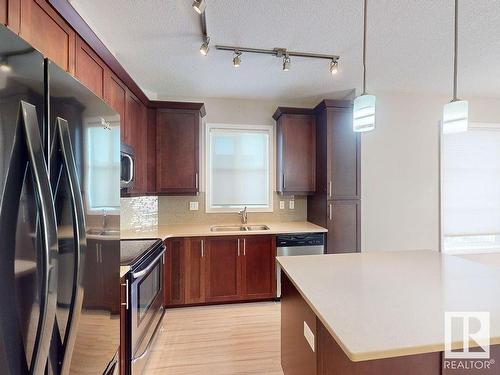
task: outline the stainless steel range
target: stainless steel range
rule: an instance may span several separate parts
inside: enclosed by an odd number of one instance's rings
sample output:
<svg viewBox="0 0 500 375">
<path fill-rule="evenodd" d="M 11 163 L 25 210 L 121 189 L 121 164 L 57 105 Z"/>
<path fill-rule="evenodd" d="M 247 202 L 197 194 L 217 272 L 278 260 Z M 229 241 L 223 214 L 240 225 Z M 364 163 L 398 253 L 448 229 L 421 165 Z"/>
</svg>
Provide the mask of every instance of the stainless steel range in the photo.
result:
<svg viewBox="0 0 500 375">
<path fill-rule="evenodd" d="M 126 307 L 126 358 L 127 365 L 126 374 L 131 375 L 141 374 L 147 362 L 151 349 L 160 327 L 165 313 L 164 306 L 164 288 L 163 283 L 165 246 L 161 240 L 157 239 L 150 240 L 121 240 L 121 266 L 130 266 L 130 270 L 126 277 L 126 286 L 127 290 L 125 303 Z"/>
</svg>

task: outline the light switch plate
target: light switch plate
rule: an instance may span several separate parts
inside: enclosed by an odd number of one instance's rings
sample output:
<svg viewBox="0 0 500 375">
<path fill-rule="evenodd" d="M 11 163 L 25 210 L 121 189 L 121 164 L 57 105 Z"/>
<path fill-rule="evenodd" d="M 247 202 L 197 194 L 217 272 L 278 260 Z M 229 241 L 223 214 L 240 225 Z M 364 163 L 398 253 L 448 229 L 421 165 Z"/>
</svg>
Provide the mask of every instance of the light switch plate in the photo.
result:
<svg viewBox="0 0 500 375">
<path fill-rule="evenodd" d="M 279 205 L 280 203 L 280 209 L 285 209 L 285 201 L 280 201 Z"/>
<path fill-rule="evenodd" d="M 295 202 L 294 200 L 290 200 L 289 203 L 289 209 L 293 210 L 295 207 Z"/>
<path fill-rule="evenodd" d="M 189 210 L 192 211 L 197 211 L 199 208 L 199 203 L 197 202 L 189 202 Z"/>
<path fill-rule="evenodd" d="M 310 328 L 304 320 L 304 336 L 306 340 L 311 348 L 314 353 L 315 351 L 315 338 L 314 334 L 311 330 Z"/>
</svg>

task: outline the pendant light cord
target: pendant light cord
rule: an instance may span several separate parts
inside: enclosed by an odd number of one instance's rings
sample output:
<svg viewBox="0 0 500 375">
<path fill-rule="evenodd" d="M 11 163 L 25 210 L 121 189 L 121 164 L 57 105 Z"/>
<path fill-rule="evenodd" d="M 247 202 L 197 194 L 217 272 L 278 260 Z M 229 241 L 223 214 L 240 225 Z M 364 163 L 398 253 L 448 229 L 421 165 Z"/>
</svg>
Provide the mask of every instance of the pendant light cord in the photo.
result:
<svg viewBox="0 0 500 375">
<path fill-rule="evenodd" d="M 458 0 L 455 0 L 455 12 L 454 31 L 455 35 L 454 36 L 454 72 L 453 93 L 453 101 L 458 101 L 457 94 L 458 71 L 458 57 L 457 59 L 458 51 Z"/>
<path fill-rule="evenodd" d="M 367 24 L 367 0 L 364 0 L 363 19 L 363 58 L 362 56 L 363 62 L 363 90 L 362 95 L 366 95 L 366 44 Z"/>
</svg>

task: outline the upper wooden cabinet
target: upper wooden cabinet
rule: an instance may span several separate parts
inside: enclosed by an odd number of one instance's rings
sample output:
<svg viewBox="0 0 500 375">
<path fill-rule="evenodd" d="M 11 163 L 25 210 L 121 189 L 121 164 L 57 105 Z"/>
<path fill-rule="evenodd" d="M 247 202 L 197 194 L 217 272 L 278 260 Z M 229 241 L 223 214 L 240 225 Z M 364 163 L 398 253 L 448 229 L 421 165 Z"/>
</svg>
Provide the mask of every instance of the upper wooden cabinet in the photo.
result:
<svg viewBox="0 0 500 375">
<path fill-rule="evenodd" d="M 316 167 L 315 163 L 316 147 L 316 140 L 315 119 L 311 109 L 289 108 L 280 107 L 273 116 L 277 123 L 277 166 L 276 170 L 277 182 L 277 192 L 285 194 L 311 194 L 315 192 L 315 179 Z"/>
<path fill-rule="evenodd" d="M 8 14 L 7 16 L 8 8 L 8 0 L 0 0 L 0 23 L 6 25 L 7 25 L 8 19 Z"/>
<path fill-rule="evenodd" d="M 145 193 L 147 189 L 147 109 L 131 92 L 127 90 L 126 95 L 126 119 L 123 128 L 123 141 L 133 147 L 135 155 L 135 185 L 129 193 L 136 195 Z"/>
<path fill-rule="evenodd" d="M 104 96 L 105 101 L 120 115 L 121 129 L 121 134 L 122 142 L 126 137 L 126 118 L 125 114 L 126 104 L 126 93 L 127 89 L 123 83 L 110 71 L 106 69 L 105 73 Z"/>
<path fill-rule="evenodd" d="M 200 111 L 171 109 L 161 109 L 157 111 L 156 134 L 156 193 L 161 194 L 196 194 L 199 190 L 199 139 L 201 120 Z"/>
<path fill-rule="evenodd" d="M 104 93 L 105 75 L 107 67 L 104 63 L 86 43 L 77 35 L 76 42 L 75 73 L 75 77 L 97 95 L 101 98 L 104 98 Z"/>
<path fill-rule="evenodd" d="M 69 73 L 74 74 L 75 66 L 75 56 L 76 34 L 74 31 L 56 11 L 44 0 L 21 0 L 20 20 L 19 35 L 37 49 L 44 55 Z"/>
</svg>

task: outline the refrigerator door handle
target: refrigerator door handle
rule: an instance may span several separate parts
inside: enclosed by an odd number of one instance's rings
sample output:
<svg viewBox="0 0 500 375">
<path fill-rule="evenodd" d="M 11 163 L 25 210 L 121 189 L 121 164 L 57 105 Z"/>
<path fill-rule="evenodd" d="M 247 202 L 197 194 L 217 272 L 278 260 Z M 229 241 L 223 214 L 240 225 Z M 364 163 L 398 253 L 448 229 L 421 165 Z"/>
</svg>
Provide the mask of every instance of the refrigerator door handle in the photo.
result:
<svg viewBox="0 0 500 375">
<path fill-rule="evenodd" d="M 18 119 L 6 181 L 0 209 L 0 233 L 10 233 L 3 237 L 0 249 L 8 261 L 0 266 L 2 271 L 8 270 L 4 276 L 1 287 L 2 303 L 9 304 L 14 295 L 11 290 L 3 289 L 13 287 L 15 276 L 9 268 L 9 263 L 13 265 L 15 261 L 15 236 L 10 234 L 16 231 L 20 197 L 27 171 L 26 166 L 30 167 L 38 210 L 37 218 L 40 237 L 41 252 L 39 256 L 39 318 L 33 345 L 33 352 L 29 369 L 25 363 L 26 374 L 43 374 L 47 363 L 51 338 L 55 320 L 57 297 L 57 260 L 58 253 L 57 232 L 54 205 L 38 122 L 36 108 L 27 102 L 21 101 Z M 20 336 L 19 326 L 16 322 L 17 318 L 9 321 L 7 314 L 1 314 L 0 321 L 4 330 L 4 335 L 8 340 L 9 335 Z M 17 345 L 6 345 L 7 357 L 13 361 L 19 361 Z M 8 363 L 11 368 L 17 368 L 20 363 Z"/>
<path fill-rule="evenodd" d="M 65 335 L 63 342 L 63 359 L 61 367 L 61 375 L 69 374 L 72 356 L 77 333 L 78 325 L 82 308 L 84 291 L 83 284 L 83 273 L 85 261 L 85 254 L 87 246 L 86 235 L 86 226 L 83 202 L 69 130 L 68 122 L 64 119 L 58 117 L 56 120 L 55 132 L 56 132 L 51 152 L 51 160 L 59 159 L 52 154 L 59 151 L 62 158 L 61 164 L 66 173 L 70 193 L 75 239 L 73 279 L 72 295 L 71 302 Z M 53 185 L 54 190 L 58 188 Z"/>
</svg>

